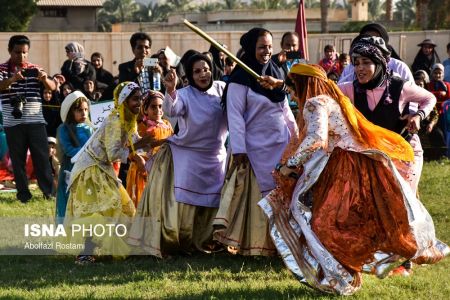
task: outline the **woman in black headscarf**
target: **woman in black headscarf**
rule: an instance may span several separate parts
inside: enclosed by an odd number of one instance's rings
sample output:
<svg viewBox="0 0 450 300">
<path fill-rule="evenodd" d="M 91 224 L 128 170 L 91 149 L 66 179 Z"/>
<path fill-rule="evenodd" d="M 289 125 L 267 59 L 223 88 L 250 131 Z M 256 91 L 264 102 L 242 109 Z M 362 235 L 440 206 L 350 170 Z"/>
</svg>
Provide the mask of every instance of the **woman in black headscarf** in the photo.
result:
<svg viewBox="0 0 450 300">
<path fill-rule="evenodd" d="M 222 99 L 222 103 L 227 113 L 230 137 L 229 145 L 232 155 L 231 166 L 228 172 L 229 176 L 222 191 L 222 195 L 219 211 L 214 223 L 217 229 L 214 236 L 220 242 L 233 248 L 237 252 L 244 255 L 275 255 L 276 251 L 268 232 L 268 223 L 261 210 L 257 207 L 257 203 L 261 198 L 275 187 L 271 173 L 279 160 L 291 136 L 297 129 L 294 117 L 288 105 L 282 73 L 278 66 L 271 60 L 272 52 L 272 35 L 268 30 L 261 28 L 253 28 L 241 37 L 240 42 L 244 52 L 241 60 L 262 78 L 257 80 L 238 65 L 232 72 Z"/>
<path fill-rule="evenodd" d="M 440 59 L 435 49 L 436 45 L 431 39 L 426 39 L 417 45 L 420 49 L 416 56 L 412 65 L 412 71 L 415 72 L 419 70 L 425 70 L 430 77 L 431 75 L 432 68 L 435 63 L 440 63 Z"/>
</svg>

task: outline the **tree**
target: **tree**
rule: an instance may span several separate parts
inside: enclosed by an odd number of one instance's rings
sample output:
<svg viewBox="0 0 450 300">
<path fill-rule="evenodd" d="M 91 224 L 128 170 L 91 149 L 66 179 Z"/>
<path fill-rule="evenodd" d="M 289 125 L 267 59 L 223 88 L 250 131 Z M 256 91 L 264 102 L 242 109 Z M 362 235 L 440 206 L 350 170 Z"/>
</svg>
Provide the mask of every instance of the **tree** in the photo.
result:
<svg viewBox="0 0 450 300">
<path fill-rule="evenodd" d="M 36 12 L 37 8 L 35 1 L 31 0 L 0 0 L 1 13 L 0 14 L 0 31 L 10 32 L 13 31 L 27 31 L 29 23 L 31 19 Z"/>
<path fill-rule="evenodd" d="M 382 8 L 383 4 L 382 0 L 373 0 L 368 2 L 368 11 L 371 18 L 371 20 L 378 20 L 382 14 L 383 10 Z"/>
<path fill-rule="evenodd" d="M 330 4 L 330 0 L 320 0 L 321 18 L 321 33 L 327 33 L 329 32 L 328 19 L 328 9 Z"/>
<path fill-rule="evenodd" d="M 402 20 L 403 23 L 406 28 L 411 26 L 415 20 L 416 15 L 415 10 L 415 0 L 399 0 L 395 5 L 394 19 L 397 20 Z"/>
<path fill-rule="evenodd" d="M 431 0 L 417 0 L 416 3 L 416 13 L 417 11 L 416 18 L 416 23 L 422 30 L 426 30 L 428 27 L 428 5 L 430 1 Z"/>
<path fill-rule="evenodd" d="M 135 19 L 132 18 L 139 9 L 139 5 L 133 0 L 109 0 L 104 2 L 102 9 L 99 10 L 98 15 L 99 31 L 110 31 L 112 24 L 124 22 L 131 22 Z"/>
<path fill-rule="evenodd" d="M 385 16 L 387 21 L 392 21 L 393 19 L 393 0 L 386 0 L 385 4 L 385 8 L 386 14 Z"/>
<path fill-rule="evenodd" d="M 244 6 L 241 0 L 224 0 L 222 4 L 223 8 L 230 10 L 233 9 L 238 9 L 243 7 Z"/>
</svg>

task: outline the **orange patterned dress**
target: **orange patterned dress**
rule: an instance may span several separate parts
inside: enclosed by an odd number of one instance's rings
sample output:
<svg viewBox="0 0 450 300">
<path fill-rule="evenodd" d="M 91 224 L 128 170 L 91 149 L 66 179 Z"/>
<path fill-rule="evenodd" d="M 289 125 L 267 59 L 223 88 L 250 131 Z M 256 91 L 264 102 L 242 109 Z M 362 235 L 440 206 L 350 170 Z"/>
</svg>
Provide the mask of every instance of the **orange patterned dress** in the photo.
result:
<svg viewBox="0 0 450 300">
<path fill-rule="evenodd" d="M 138 164 L 130 156 L 131 163 L 127 175 L 127 185 L 126 189 L 134 204 L 137 208 L 142 193 L 145 187 L 147 180 L 147 174 L 148 170 L 138 170 Z M 171 124 L 167 120 L 163 120 L 160 122 L 145 119 L 138 124 L 138 132 L 140 136 L 145 136 L 149 135 L 153 137 L 153 139 L 158 141 L 169 137 L 174 133 Z M 147 167 L 149 161 L 156 154 L 160 147 L 151 148 L 146 152 L 138 152 L 138 155 L 144 158 Z"/>
</svg>

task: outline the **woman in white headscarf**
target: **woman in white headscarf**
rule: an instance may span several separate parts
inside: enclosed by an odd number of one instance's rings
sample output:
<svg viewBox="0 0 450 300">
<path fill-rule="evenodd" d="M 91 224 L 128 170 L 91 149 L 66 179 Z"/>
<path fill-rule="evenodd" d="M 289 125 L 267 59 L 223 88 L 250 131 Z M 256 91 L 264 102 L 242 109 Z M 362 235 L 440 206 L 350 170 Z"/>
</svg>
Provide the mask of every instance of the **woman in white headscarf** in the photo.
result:
<svg viewBox="0 0 450 300">
<path fill-rule="evenodd" d="M 76 42 L 69 42 L 65 47 L 66 54 L 68 58 L 63 64 L 61 68 L 61 72 L 65 79 L 72 84 L 75 89 L 82 90 L 83 88 L 83 82 L 87 79 L 94 81 L 96 80 L 96 72 L 94 67 L 89 61 L 85 59 L 84 47 L 80 44 Z"/>
<path fill-rule="evenodd" d="M 148 142 L 145 138 L 135 142 L 138 138 L 136 127 L 136 118 L 140 111 L 142 96 L 139 86 L 132 82 L 123 82 L 114 91 L 115 109 L 105 120 L 100 127 L 91 137 L 84 146 L 72 160 L 74 164 L 68 186 L 70 192 L 67 206 L 65 223 L 68 227 L 73 228 L 72 224 L 80 224 L 85 226 L 92 226 L 104 224 L 116 224 L 127 216 L 132 217 L 135 212 L 134 206 L 125 189 L 118 179 L 111 163 L 117 161 L 126 161 L 130 151 L 143 147 Z M 74 244 L 85 243 L 85 249 L 77 258 L 77 263 L 94 262 L 92 255 L 94 246 L 100 248 L 100 253 L 117 256 L 128 255 L 128 247 L 122 240 L 120 236 L 107 234 L 95 235 L 88 237 L 83 234 L 69 234 L 71 238 L 70 242 Z"/>
</svg>

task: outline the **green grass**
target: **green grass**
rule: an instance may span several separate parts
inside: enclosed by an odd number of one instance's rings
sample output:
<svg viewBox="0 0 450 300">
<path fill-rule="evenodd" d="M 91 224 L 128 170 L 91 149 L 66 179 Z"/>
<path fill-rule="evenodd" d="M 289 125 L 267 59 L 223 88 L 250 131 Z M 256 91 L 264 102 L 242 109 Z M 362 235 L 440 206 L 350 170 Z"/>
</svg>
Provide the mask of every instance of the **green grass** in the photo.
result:
<svg viewBox="0 0 450 300">
<path fill-rule="evenodd" d="M 27 299 L 31 298 L 86 299 L 121 299 L 125 298 L 168 299 L 332 299 L 341 297 L 325 295 L 299 284 L 278 258 L 232 256 L 224 253 L 212 255 L 179 256 L 166 260 L 161 260 L 150 257 L 132 257 L 122 261 L 104 259 L 93 265 L 87 266 L 74 265 L 74 258 L 69 256 L 0 256 L 0 298 Z M 415 268 L 412 277 L 389 277 L 383 280 L 365 275 L 362 289 L 348 299 L 427 299 L 434 300 L 450 298 L 450 261 L 448 258 L 435 265 Z M 438 237 L 445 242 L 450 242 L 449 222 L 450 202 L 450 160 L 425 164 L 420 187 L 420 195 L 423 202 L 433 217 Z M 0 216 L 48 216 L 53 214 L 53 203 L 42 199 L 36 190 L 33 200 L 25 206 L 14 199 L 14 194 L 0 194 Z"/>
</svg>

